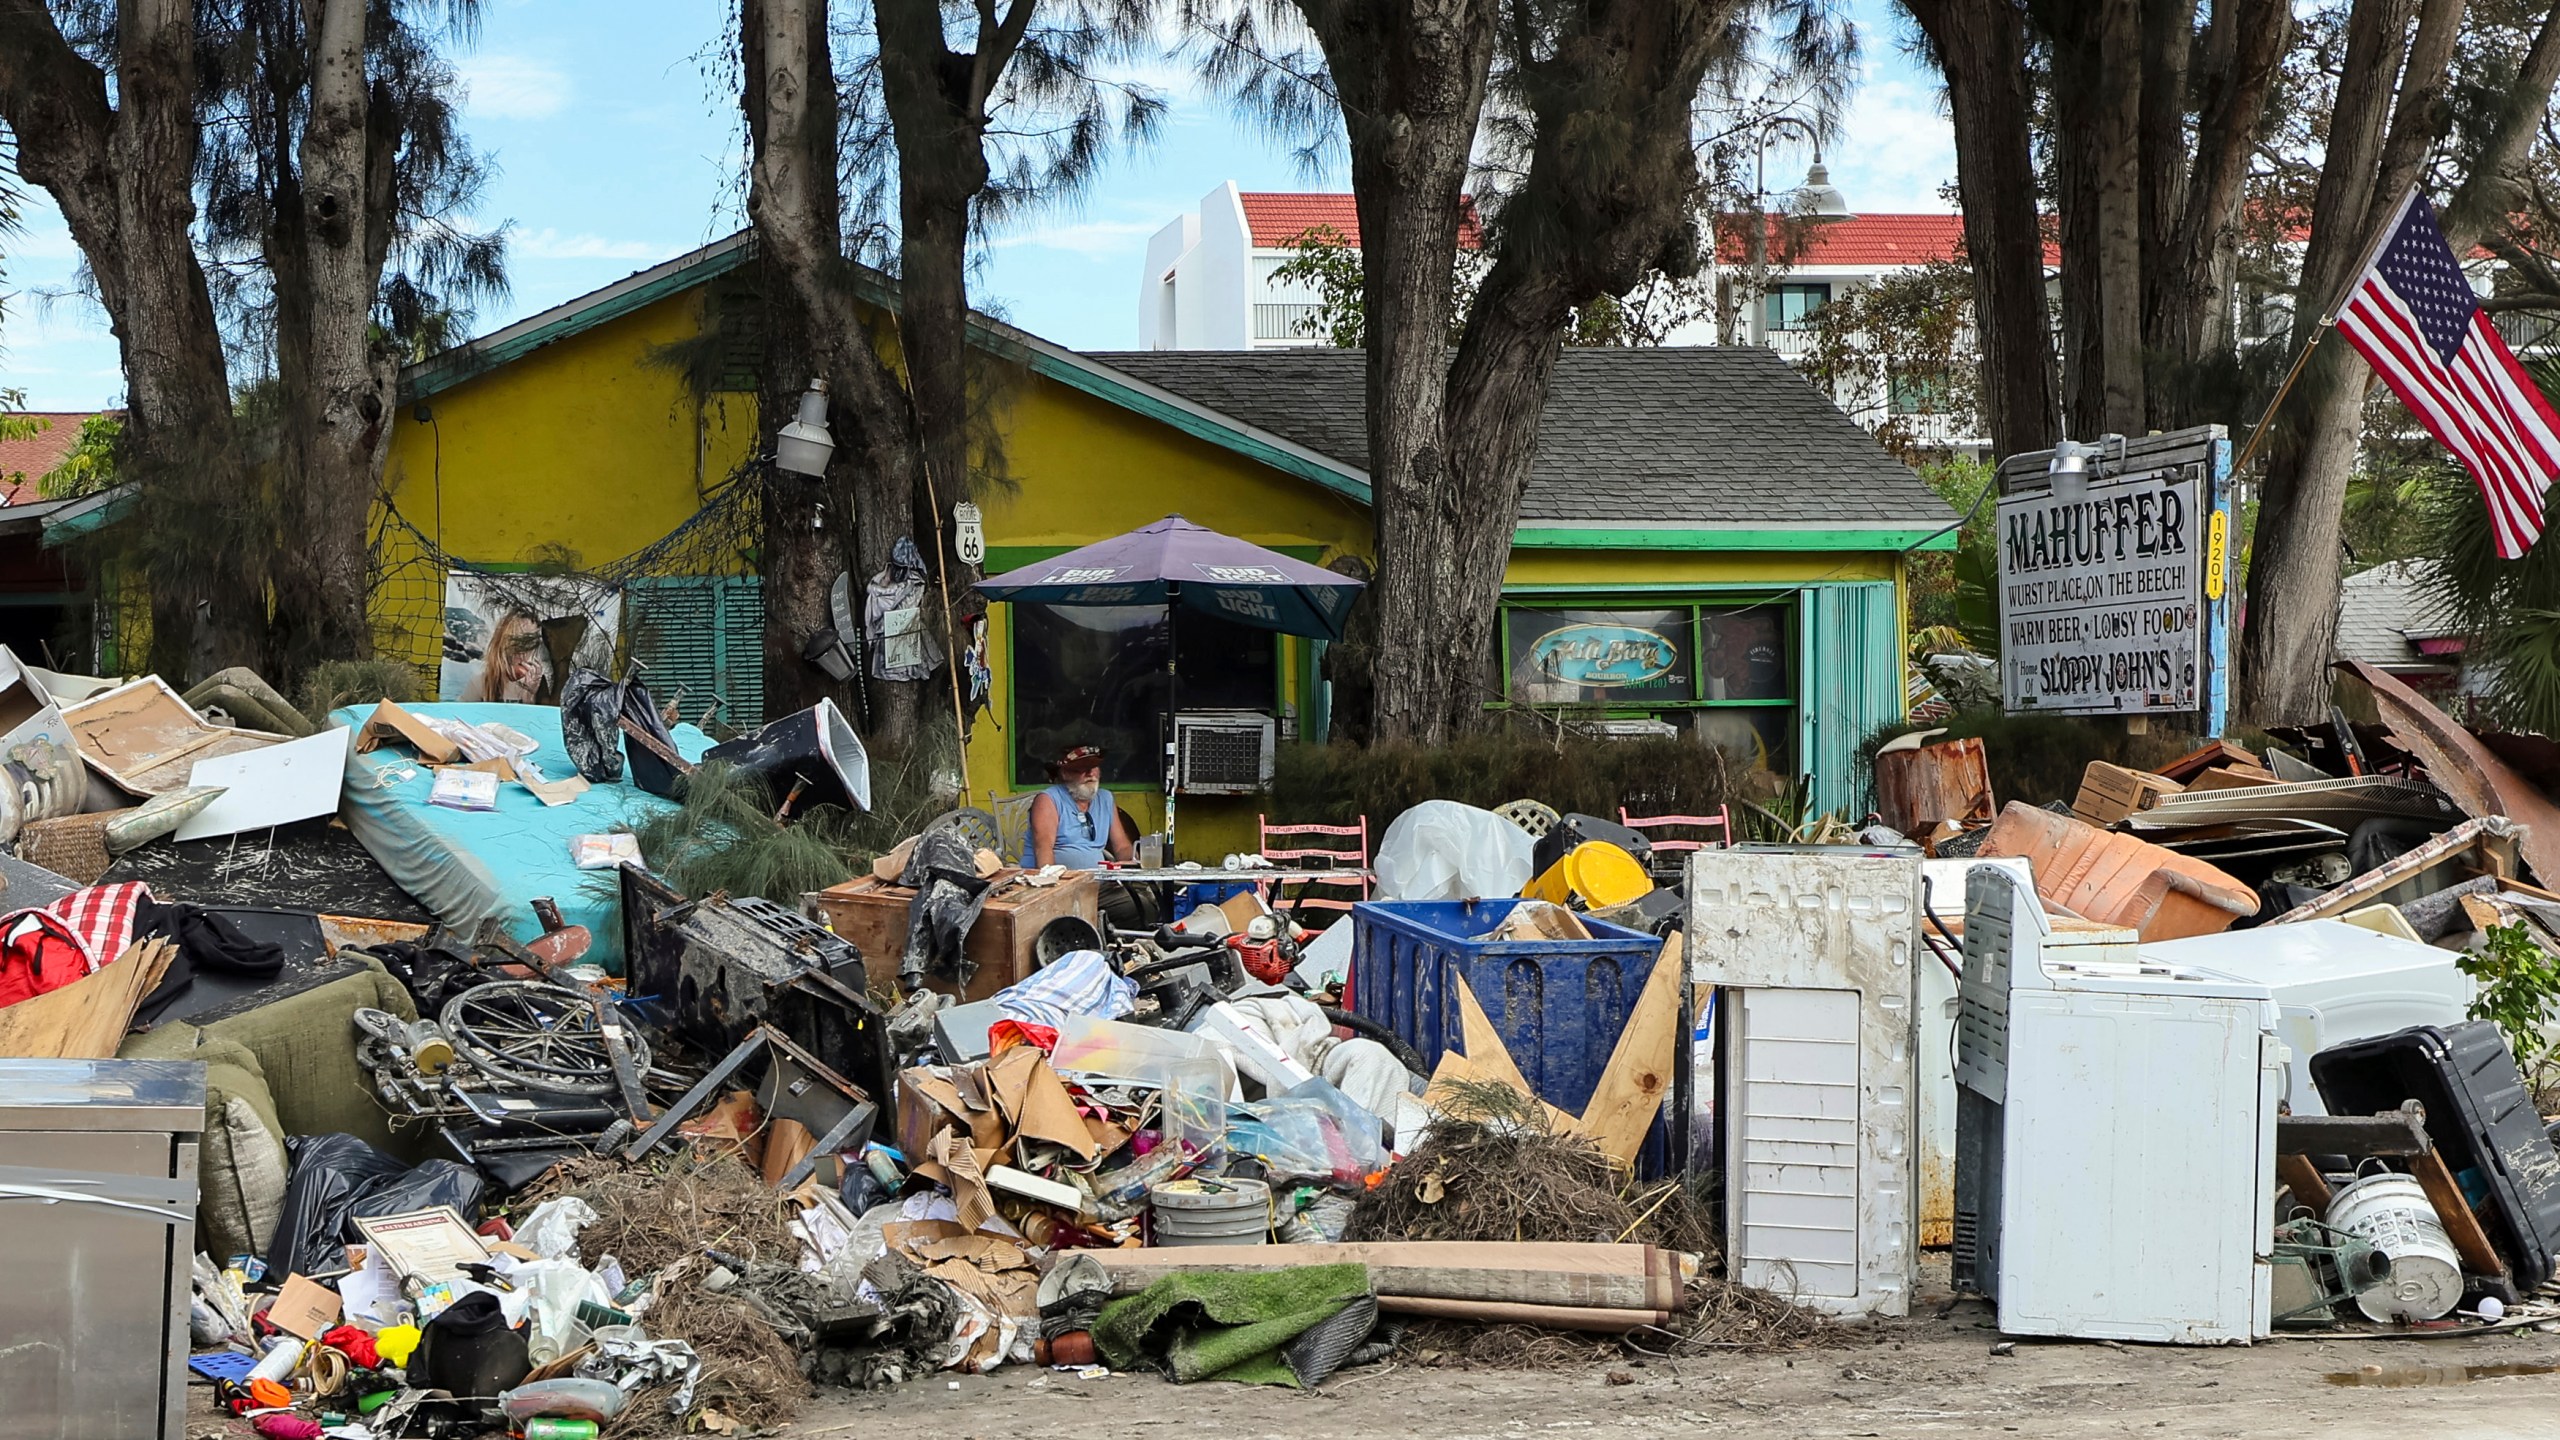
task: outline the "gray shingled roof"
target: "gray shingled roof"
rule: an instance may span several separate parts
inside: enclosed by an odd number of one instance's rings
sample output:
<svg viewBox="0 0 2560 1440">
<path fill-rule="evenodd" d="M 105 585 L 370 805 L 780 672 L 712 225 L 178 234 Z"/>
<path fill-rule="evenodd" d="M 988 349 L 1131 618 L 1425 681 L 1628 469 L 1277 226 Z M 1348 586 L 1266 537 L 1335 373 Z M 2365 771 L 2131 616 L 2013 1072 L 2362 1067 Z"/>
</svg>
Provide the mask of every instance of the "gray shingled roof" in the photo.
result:
<svg viewBox="0 0 2560 1440">
<path fill-rule="evenodd" d="M 1820 392 L 1767 348 L 1735 347 L 1567 349 L 1558 367 L 1522 512 L 1523 523 L 1578 526 L 1647 525 L 1693 528 L 1938 528 L 1956 518 L 1951 508 Z M 1306 348 L 1253 351 L 1088 352 L 1086 358 L 1342 462 L 1368 468 L 1362 352 Z"/>
<path fill-rule="evenodd" d="M 2410 635 L 2432 636 L 2446 631 L 2450 622 L 2426 588 L 2432 561 L 2393 561 L 2343 578 L 2334 653 L 2339 657 L 2387 667 L 2431 666 L 2449 667 L 2453 661 L 2421 654 Z"/>
</svg>

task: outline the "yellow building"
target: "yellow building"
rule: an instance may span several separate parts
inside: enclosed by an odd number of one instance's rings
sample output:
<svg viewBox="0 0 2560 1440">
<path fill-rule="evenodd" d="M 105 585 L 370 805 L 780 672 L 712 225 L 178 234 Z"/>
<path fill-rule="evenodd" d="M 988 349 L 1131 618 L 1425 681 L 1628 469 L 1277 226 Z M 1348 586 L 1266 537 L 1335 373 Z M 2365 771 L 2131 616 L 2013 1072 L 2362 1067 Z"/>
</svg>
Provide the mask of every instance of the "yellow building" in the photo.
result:
<svg viewBox="0 0 2560 1440">
<path fill-rule="evenodd" d="M 1856 746 L 1902 710 L 1902 587 L 1911 550 L 1951 544 L 1949 508 L 1768 350 L 1703 349 L 1568 351 L 1559 369 L 1505 587 L 1499 673 L 1487 675 L 1487 702 L 1602 706 L 1616 722 L 1657 722 L 1745 752 L 1780 774 L 1808 776 L 1818 806 L 1856 804 Z M 661 697 L 682 688 L 687 719 L 717 700 L 722 725 L 763 719 L 753 556 L 704 514 L 753 447 L 758 334 L 752 246 L 741 234 L 475 340 L 405 372 L 378 533 L 377 631 L 387 653 L 447 663 L 446 569 L 602 573 L 619 592 L 623 657 L 641 659 Z M 1360 355 L 1327 350 L 1079 354 L 980 316 L 976 336 L 1011 377 L 997 417 L 1008 480 L 981 495 L 990 574 L 1136 528 L 1170 513 L 1318 564 L 1371 553 Z M 991 697 L 968 746 L 974 802 L 1043 785 L 1041 762 L 1069 743 L 1103 743 L 1107 780 L 1143 821 L 1160 816 L 1163 631 L 1156 615 L 995 605 L 990 616 Z M 1322 735 L 1328 722 L 1317 643 L 1183 620 L 1183 705 L 1270 715 L 1280 737 Z M 1185 855 L 1250 846 L 1253 802 L 1183 803 Z"/>
</svg>

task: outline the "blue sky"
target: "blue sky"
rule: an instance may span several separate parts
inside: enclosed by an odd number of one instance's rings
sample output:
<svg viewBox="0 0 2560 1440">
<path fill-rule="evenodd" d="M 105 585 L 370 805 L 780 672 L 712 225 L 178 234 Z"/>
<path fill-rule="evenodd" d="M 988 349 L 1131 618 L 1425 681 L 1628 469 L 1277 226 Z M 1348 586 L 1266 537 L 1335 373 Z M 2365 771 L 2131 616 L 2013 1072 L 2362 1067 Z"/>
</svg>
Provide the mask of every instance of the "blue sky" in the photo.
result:
<svg viewBox="0 0 2560 1440">
<path fill-rule="evenodd" d="M 715 84 L 727 7 L 690 0 L 494 0 L 476 47 L 456 58 L 468 84 L 467 133 L 498 162 L 479 220 L 514 224 L 511 297 L 483 309 L 476 332 L 555 305 L 737 228 L 743 143 L 732 98 Z M 975 292 L 979 304 L 1051 340 L 1082 349 L 1132 348 L 1145 238 L 1224 179 L 1248 189 L 1343 189 L 1342 174 L 1306 178 L 1285 149 L 1256 134 L 1169 64 L 1148 72 L 1174 103 L 1156 145 L 1114 159 L 1078 204 L 1030 216 L 991 240 Z M 33 409 L 87 409 L 117 403 L 124 388 L 103 314 L 72 292 L 79 255 L 41 191 L 29 196 L 24 233 L 0 244 L 0 287 L 10 294 L 0 325 L 0 389 L 23 388 Z M 1953 174 L 1953 148 L 1932 81 L 1897 51 L 1886 0 L 1850 0 L 1864 40 L 1866 74 L 1829 161 L 1833 179 L 1862 213 L 1944 210 L 1938 190 Z M 1770 150 L 1771 187 L 1798 174 L 1807 156 Z"/>
</svg>

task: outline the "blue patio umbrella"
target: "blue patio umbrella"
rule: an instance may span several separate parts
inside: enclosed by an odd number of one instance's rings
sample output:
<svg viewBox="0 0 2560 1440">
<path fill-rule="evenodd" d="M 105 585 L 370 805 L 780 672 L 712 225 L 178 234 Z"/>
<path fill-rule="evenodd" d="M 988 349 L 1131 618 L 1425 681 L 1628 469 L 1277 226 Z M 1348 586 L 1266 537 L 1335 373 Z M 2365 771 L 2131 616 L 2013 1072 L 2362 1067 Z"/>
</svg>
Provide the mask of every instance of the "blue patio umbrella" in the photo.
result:
<svg viewBox="0 0 2560 1440">
<path fill-rule="evenodd" d="M 988 599 L 1066 606 L 1166 606 L 1170 708 L 1179 714 L 1179 679 L 1175 664 L 1180 612 L 1187 608 L 1247 627 L 1337 641 L 1361 582 L 1170 515 L 1140 529 L 981 581 L 976 590 Z M 1172 835 L 1177 758 L 1171 733 L 1166 734 L 1166 831 Z"/>
</svg>

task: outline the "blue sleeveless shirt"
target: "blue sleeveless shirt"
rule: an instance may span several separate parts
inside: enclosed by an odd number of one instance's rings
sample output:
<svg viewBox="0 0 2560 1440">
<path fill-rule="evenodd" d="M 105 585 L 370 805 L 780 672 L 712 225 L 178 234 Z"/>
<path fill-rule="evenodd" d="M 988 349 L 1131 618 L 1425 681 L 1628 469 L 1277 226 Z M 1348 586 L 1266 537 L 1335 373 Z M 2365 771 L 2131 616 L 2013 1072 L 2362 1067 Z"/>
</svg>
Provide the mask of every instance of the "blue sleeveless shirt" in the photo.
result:
<svg viewBox="0 0 2560 1440">
<path fill-rule="evenodd" d="M 1053 862 L 1072 870 L 1099 869 L 1108 857 L 1108 847 L 1116 827 L 1117 813 L 1113 792 L 1106 788 L 1098 790 L 1088 810 L 1080 811 L 1073 796 L 1063 784 L 1053 784 L 1044 791 L 1058 813 L 1058 828 L 1053 848 Z M 1033 853 L 1034 840 L 1026 830 L 1025 850 L 1020 863 L 1027 868 L 1038 865 Z"/>
</svg>

